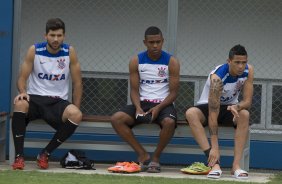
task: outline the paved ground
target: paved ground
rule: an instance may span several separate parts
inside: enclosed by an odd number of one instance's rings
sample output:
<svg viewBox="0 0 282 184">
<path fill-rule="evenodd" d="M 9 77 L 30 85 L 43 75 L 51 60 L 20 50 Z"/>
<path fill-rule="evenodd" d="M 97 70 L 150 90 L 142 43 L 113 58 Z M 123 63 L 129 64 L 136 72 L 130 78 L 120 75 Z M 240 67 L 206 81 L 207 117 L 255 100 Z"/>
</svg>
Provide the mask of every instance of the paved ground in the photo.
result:
<svg viewBox="0 0 282 184">
<path fill-rule="evenodd" d="M 39 170 L 36 165 L 34 161 L 27 161 L 26 164 L 25 170 L 36 170 L 44 172 L 55 172 L 70 173 L 93 174 L 99 174 L 110 175 L 108 174 L 117 175 L 130 175 L 146 177 L 146 176 L 155 177 L 179 178 L 184 178 L 203 179 L 207 179 L 206 176 L 202 175 L 190 175 L 181 173 L 180 170 L 183 167 L 177 166 L 162 166 L 162 172 L 160 173 L 150 173 L 144 172 L 132 174 L 128 174 L 110 173 L 106 169 L 112 165 L 108 164 L 95 164 L 96 170 L 79 170 L 67 169 L 61 168 L 58 162 L 51 162 L 48 170 Z M 242 181 L 264 183 L 268 182 L 273 175 L 274 174 L 268 173 L 270 172 L 255 170 L 251 170 L 249 173 L 249 179 L 247 180 L 240 180 Z M 230 169 L 224 169 L 223 174 L 220 180 L 237 181 L 238 181 L 238 179 L 232 178 L 230 173 Z M 9 165 L 8 161 L 4 163 L 0 161 L 0 170 L 4 170 L 11 169 L 10 165 Z"/>
</svg>

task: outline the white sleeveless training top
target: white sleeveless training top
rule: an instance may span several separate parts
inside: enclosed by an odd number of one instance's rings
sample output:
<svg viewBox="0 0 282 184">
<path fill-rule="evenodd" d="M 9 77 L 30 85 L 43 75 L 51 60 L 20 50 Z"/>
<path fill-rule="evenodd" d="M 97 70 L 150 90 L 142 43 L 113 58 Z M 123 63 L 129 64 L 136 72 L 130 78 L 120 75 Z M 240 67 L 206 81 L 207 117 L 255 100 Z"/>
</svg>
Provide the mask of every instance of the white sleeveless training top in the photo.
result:
<svg viewBox="0 0 282 184">
<path fill-rule="evenodd" d="M 242 75 L 234 77 L 230 75 L 229 70 L 229 65 L 226 63 L 216 67 L 209 75 L 209 76 L 205 84 L 203 91 L 199 100 L 196 104 L 207 104 L 208 102 L 209 93 L 210 85 L 210 78 L 211 74 L 216 74 L 222 80 L 223 84 L 223 89 L 222 94 L 220 100 L 220 104 L 222 105 L 226 105 L 237 104 L 238 102 L 238 98 L 244 84 L 248 77 L 249 70 L 247 65 Z"/>
<path fill-rule="evenodd" d="M 155 103 L 159 103 L 161 102 L 168 96 L 169 92 L 169 71 L 168 67 L 171 55 L 166 52 L 162 51 L 161 56 L 158 60 L 154 61 L 149 58 L 148 55 L 147 51 L 138 54 L 139 64 L 138 68 L 140 79 L 139 83 L 140 83 L 139 91 L 140 95 L 140 101 L 149 101 Z"/>
<path fill-rule="evenodd" d="M 69 71 L 70 73 L 69 67 L 70 63 L 69 52 L 69 45 L 65 44 L 62 44 L 61 49 L 57 54 L 52 54 L 47 51 L 47 42 L 42 42 L 44 43 L 39 43 L 35 44 L 35 53 L 34 64 L 33 69 L 29 77 L 29 81 L 28 86 L 27 93 L 36 95 L 45 96 L 50 96 L 66 100 L 68 99 L 69 83 Z"/>
</svg>

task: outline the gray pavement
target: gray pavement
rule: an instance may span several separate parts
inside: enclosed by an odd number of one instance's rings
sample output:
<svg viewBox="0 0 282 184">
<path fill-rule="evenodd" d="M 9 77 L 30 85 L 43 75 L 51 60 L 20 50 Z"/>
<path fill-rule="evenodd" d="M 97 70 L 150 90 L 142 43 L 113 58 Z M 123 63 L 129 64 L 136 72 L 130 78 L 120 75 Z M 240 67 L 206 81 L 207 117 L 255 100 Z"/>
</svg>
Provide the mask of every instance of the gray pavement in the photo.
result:
<svg viewBox="0 0 282 184">
<path fill-rule="evenodd" d="M 154 177 L 179 178 L 202 179 L 207 179 L 205 175 L 191 175 L 185 174 L 180 172 L 180 169 L 184 166 L 162 166 L 162 172 L 160 173 L 151 173 L 143 172 L 131 174 L 111 173 L 107 171 L 107 168 L 113 165 L 108 164 L 95 164 L 96 170 L 81 170 L 67 169 L 61 168 L 61 167 L 58 162 L 50 162 L 50 166 L 49 169 L 45 170 L 41 170 L 37 168 L 35 161 L 26 161 L 26 163 L 25 170 L 30 171 L 35 171 L 33 170 L 44 172 L 72 173 L 89 174 L 94 174 L 113 175 L 134 176 L 138 176 L 147 177 L 145 176 Z M 249 173 L 249 179 L 245 180 L 239 180 L 232 177 L 230 173 L 230 169 L 223 169 L 223 174 L 221 178 L 218 180 L 237 181 L 252 182 L 261 183 L 265 183 L 271 180 L 269 179 L 274 176 L 274 174 L 269 172 L 256 170 L 251 170 Z M 0 170 L 10 170 L 11 168 L 8 161 L 4 162 L 0 162 Z"/>
</svg>

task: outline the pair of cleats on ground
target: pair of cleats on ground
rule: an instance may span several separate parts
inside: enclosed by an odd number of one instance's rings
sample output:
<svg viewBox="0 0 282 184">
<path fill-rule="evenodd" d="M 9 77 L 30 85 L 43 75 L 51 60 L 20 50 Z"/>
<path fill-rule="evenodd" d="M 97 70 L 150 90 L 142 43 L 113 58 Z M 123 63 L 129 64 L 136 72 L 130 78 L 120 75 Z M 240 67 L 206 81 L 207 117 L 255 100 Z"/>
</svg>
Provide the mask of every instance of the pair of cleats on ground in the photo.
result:
<svg viewBox="0 0 282 184">
<path fill-rule="evenodd" d="M 181 171 L 182 172 L 186 174 L 203 175 L 207 175 L 208 178 L 217 179 L 219 179 L 220 178 L 222 174 L 222 170 L 211 170 L 211 167 L 206 166 L 204 163 L 196 162 L 193 163 L 193 164 L 185 168 L 182 168 Z M 234 178 L 241 179 L 248 179 L 248 172 L 241 169 L 237 169 L 232 175 Z"/>
<path fill-rule="evenodd" d="M 136 164 L 138 163 L 132 162 L 117 162 L 115 166 L 109 167 L 108 170 L 109 172 L 122 173 L 133 173 L 142 172 L 146 171 L 152 173 L 159 173 L 161 171 L 160 166 L 160 164 L 155 162 L 151 162 L 147 165 L 144 163 Z"/>
<path fill-rule="evenodd" d="M 48 161 L 49 155 L 45 153 L 38 155 L 36 160 L 37 164 L 40 169 L 47 169 L 49 166 Z M 12 166 L 13 170 L 23 170 L 25 166 L 25 164 L 24 157 L 19 155 L 15 158 L 13 165 L 12 163 Z"/>
</svg>

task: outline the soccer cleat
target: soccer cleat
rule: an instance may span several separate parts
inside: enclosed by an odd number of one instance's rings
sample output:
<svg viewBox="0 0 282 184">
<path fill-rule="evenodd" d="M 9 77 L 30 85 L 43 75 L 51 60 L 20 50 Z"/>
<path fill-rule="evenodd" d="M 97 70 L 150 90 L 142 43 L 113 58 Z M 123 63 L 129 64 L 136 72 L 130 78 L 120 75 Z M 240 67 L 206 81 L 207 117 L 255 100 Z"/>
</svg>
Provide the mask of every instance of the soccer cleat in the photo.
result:
<svg viewBox="0 0 282 184">
<path fill-rule="evenodd" d="M 49 166 L 48 162 L 49 158 L 49 154 L 45 153 L 42 153 L 38 155 L 37 158 L 37 164 L 39 168 L 43 169 L 47 169 Z"/>
<path fill-rule="evenodd" d="M 129 163 L 123 166 L 123 173 L 134 173 L 142 171 L 141 170 L 141 169 L 140 165 L 136 164 L 138 163 L 132 162 L 130 163 Z"/>
<path fill-rule="evenodd" d="M 13 170 L 23 170 L 25 165 L 24 160 L 25 159 L 21 156 L 20 155 L 16 156 L 14 163 L 12 165 Z"/>
<path fill-rule="evenodd" d="M 126 165 L 130 163 L 128 162 L 117 162 L 116 165 L 112 166 L 108 168 L 108 171 L 113 172 L 122 172 L 124 165 Z"/>
<path fill-rule="evenodd" d="M 193 164 L 185 168 L 182 168 L 180 171 L 186 174 L 202 175 L 204 175 L 208 174 L 211 169 L 210 167 L 205 166 L 205 164 L 203 163 L 198 162 L 194 162 Z"/>
<path fill-rule="evenodd" d="M 141 170 L 141 169 L 140 165 L 139 165 L 134 162 L 117 162 L 115 166 L 109 167 L 108 170 L 109 172 L 122 173 L 133 173 L 140 172 Z"/>
</svg>

